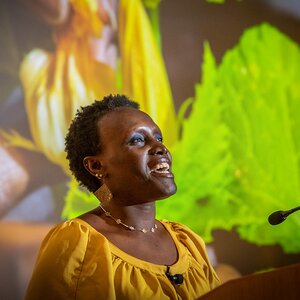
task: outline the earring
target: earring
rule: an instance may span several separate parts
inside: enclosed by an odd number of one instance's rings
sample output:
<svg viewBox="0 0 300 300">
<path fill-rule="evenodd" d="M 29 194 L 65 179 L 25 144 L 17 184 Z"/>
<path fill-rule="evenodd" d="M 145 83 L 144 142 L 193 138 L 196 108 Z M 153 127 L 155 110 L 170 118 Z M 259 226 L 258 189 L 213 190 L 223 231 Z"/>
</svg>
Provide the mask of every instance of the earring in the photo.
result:
<svg viewBox="0 0 300 300">
<path fill-rule="evenodd" d="M 96 173 L 95 176 L 96 177 L 100 180 L 102 179 L 103 175 L 99 173 Z"/>
<path fill-rule="evenodd" d="M 106 184 L 105 183 L 101 185 L 99 189 L 94 192 L 94 194 L 98 199 L 99 200 L 103 203 L 108 203 L 112 198 L 113 197 L 111 192 Z"/>
</svg>

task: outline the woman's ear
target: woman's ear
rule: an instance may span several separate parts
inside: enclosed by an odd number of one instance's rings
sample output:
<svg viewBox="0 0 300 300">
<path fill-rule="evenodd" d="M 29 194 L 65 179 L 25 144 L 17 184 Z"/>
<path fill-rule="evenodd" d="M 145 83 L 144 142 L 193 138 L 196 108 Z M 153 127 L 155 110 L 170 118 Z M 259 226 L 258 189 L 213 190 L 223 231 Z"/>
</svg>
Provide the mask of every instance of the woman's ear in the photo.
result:
<svg viewBox="0 0 300 300">
<path fill-rule="evenodd" d="M 85 168 L 91 175 L 96 176 L 97 176 L 97 174 L 101 173 L 102 169 L 102 165 L 98 157 L 94 156 L 88 156 L 83 159 L 83 163 Z"/>
</svg>

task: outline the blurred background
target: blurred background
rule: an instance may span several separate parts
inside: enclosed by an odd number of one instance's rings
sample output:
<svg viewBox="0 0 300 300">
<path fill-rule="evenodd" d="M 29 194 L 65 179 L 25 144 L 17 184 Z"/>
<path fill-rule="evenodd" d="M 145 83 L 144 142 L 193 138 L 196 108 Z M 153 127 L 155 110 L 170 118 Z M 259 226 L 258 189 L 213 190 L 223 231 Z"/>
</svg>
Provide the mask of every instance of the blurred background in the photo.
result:
<svg viewBox="0 0 300 300">
<path fill-rule="evenodd" d="M 158 203 L 158 217 L 184 223 L 205 238 L 211 259 L 219 275 L 223 280 L 300 262 L 300 216 L 295 213 L 279 226 L 271 226 L 267 220 L 272 211 L 289 209 L 300 205 L 300 112 L 300 2 L 296 0 L 209 0 L 170 1 L 112 0 L 2 0 L 0 4 L 0 86 L 0 255 L 1 262 L 0 281 L 0 299 L 22 299 L 31 274 L 37 252 L 42 239 L 54 224 L 75 216 L 97 205 L 97 200 L 74 182 L 69 173 L 64 153 L 64 136 L 71 120 L 78 108 L 111 93 L 124 93 L 140 103 L 142 109 L 149 113 L 162 129 L 165 141 L 173 155 L 173 162 L 178 191 L 176 195 Z"/>
</svg>

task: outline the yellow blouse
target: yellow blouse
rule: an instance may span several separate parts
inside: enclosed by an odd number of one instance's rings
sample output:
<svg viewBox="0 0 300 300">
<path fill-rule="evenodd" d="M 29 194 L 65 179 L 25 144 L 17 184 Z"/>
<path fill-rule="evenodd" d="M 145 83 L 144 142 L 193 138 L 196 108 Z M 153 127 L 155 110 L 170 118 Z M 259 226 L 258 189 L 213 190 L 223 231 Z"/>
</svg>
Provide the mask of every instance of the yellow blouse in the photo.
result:
<svg viewBox="0 0 300 300">
<path fill-rule="evenodd" d="M 179 259 L 174 265 L 170 266 L 170 274 L 182 274 L 184 279 L 183 283 L 179 285 L 173 285 L 166 275 L 166 266 L 150 263 L 134 257 L 124 252 L 108 241 L 104 236 L 83 220 L 77 218 L 58 225 L 51 230 L 43 241 L 26 295 L 25 300 L 48 299 L 63 300 L 74 299 L 95 300 L 103 299 L 107 300 L 118 299 L 153 299 L 157 300 L 168 299 L 196 299 L 220 284 L 219 280 L 208 260 L 204 242 L 201 238 L 186 227 L 177 223 L 165 221 L 161 221 L 172 237 L 177 248 Z"/>
</svg>

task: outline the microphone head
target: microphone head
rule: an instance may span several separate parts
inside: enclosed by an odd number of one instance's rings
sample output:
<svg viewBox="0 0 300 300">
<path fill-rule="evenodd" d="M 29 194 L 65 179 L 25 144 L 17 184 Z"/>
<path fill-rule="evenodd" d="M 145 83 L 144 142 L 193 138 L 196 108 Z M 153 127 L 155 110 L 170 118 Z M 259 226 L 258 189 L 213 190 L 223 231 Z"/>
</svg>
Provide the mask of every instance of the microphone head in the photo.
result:
<svg viewBox="0 0 300 300">
<path fill-rule="evenodd" d="M 181 284 L 183 283 L 184 279 L 183 275 L 182 274 L 178 274 L 172 275 L 170 273 L 170 266 L 167 266 L 166 275 L 171 282 L 176 285 Z"/>
<path fill-rule="evenodd" d="M 183 275 L 181 274 L 176 274 L 172 276 L 172 280 L 171 280 L 174 284 L 179 285 L 177 284 L 182 284 L 183 282 Z"/>
<path fill-rule="evenodd" d="M 269 224 L 270 223 L 272 225 L 277 225 L 283 222 L 286 218 L 283 213 L 285 212 L 281 211 L 277 211 L 273 213 L 268 217 Z"/>
</svg>

